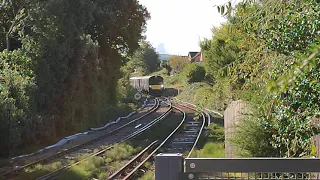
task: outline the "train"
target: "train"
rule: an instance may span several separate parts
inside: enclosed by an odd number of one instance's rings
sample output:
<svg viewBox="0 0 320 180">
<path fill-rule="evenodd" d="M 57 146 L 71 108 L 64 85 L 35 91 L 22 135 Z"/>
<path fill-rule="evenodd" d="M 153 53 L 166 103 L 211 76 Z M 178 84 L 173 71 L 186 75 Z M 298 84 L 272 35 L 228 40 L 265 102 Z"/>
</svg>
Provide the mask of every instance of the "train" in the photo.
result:
<svg viewBox="0 0 320 180">
<path fill-rule="evenodd" d="M 164 84 L 163 77 L 159 76 L 143 76 L 139 77 L 131 77 L 130 79 L 130 83 L 132 87 L 141 92 L 149 94 L 149 95 L 158 97 L 162 95 L 164 90 Z"/>
</svg>

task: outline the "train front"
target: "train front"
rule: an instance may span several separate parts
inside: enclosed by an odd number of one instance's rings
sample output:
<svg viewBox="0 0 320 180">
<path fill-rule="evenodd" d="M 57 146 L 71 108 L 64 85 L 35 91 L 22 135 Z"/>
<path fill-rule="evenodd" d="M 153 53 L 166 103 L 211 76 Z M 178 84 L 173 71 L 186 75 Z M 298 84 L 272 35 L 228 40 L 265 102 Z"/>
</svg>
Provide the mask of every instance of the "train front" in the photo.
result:
<svg viewBox="0 0 320 180">
<path fill-rule="evenodd" d="M 163 94 L 164 88 L 163 78 L 160 76 L 153 76 L 149 78 L 149 93 L 150 95 L 159 97 L 160 96 Z"/>
</svg>

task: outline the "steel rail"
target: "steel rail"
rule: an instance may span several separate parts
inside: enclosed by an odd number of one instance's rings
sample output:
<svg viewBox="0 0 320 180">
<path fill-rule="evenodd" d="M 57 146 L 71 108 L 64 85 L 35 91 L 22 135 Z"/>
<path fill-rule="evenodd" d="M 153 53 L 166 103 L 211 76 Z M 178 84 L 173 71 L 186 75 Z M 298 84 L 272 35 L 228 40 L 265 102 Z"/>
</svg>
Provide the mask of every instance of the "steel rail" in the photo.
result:
<svg viewBox="0 0 320 180">
<path fill-rule="evenodd" d="M 72 164 L 67 165 L 52 172 L 38 178 L 37 179 L 37 180 L 41 180 L 56 179 L 62 171 L 66 170 L 72 167 L 77 165 L 82 162 L 87 160 L 92 157 L 100 155 L 106 151 L 109 150 L 114 147 L 114 145 L 118 144 L 127 140 L 133 139 L 134 138 L 138 136 L 143 132 L 147 130 L 155 124 L 166 117 L 171 111 L 172 109 L 171 105 L 170 107 L 166 112 L 162 114 L 146 125 L 140 129 L 130 134 L 124 138 L 114 143 L 95 153 L 90 155 L 87 157 L 76 162 Z"/>
<path fill-rule="evenodd" d="M 167 141 L 182 125 L 184 122 L 186 117 L 185 112 L 184 112 L 179 108 L 175 106 L 172 107 L 182 112 L 183 112 L 183 119 L 181 122 L 169 136 L 167 136 L 167 138 L 147 157 L 141 162 L 132 170 L 123 178 L 121 179 L 125 180 L 129 179 L 137 170 L 141 168 L 141 166 L 151 158 Z M 203 113 L 201 111 L 203 121 L 200 130 L 196 139 L 194 143 L 192 148 L 189 153 L 188 156 L 189 157 L 193 151 L 200 137 L 204 127 L 205 123 L 205 119 L 206 119 Z M 190 106 L 182 105 L 180 102 L 179 106 L 181 106 L 197 111 L 199 111 L 194 108 L 188 107 Z M 126 170 L 122 169 L 120 169 L 124 172 Z M 124 166 L 123 168 L 125 168 Z"/>
<path fill-rule="evenodd" d="M 114 173 L 110 176 L 109 176 L 108 180 L 114 179 L 122 173 L 134 163 L 134 161 L 137 161 L 140 157 L 141 159 L 142 155 L 151 149 L 152 149 L 152 147 L 159 141 L 157 140 L 153 142 L 139 153 L 120 169 L 116 172 Z"/>
<path fill-rule="evenodd" d="M 199 139 L 202 133 L 203 129 L 205 125 L 205 120 L 206 120 L 205 116 L 203 112 L 196 109 L 192 107 L 188 107 L 190 106 L 180 104 L 181 106 L 191 109 L 195 111 L 201 112 L 202 117 L 203 121 L 202 119 L 202 124 L 200 130 L 196 139 L 191 149 L 188 154 L 187 158 L 189 158 L 191 155 L 195 147 L 196 146 Z"/>
<path fill-rule="evenodd" d="M 185 121 L 186 115 L 184 111 L 179 108 L 175 106 L 171 106 L 174 108 L 178 110 L 183 113 L 183 117 L 179 125 L 163 140 L 161 144 L 154 149 L 145 159 L 141 162 L 123 178 L 121 179 L 125 180 L 129 178 L 147 161 L 164 145 L 173 135 L 181 127 Z M 124 172 L 126 167 L 125 166 L 120 169 L 123 173 Z M 132 163 L 135 161 L 130 162 Z"/>
<path fill-rule="evenodd" d="M 17 173 L 25 169 L 34 165 L 62 157 L 62 156 L 70 153 L 87 146 L 92 144 L 98 141 L 103 139 L 108 136 L 114 133 L 135 122 L 152 113 L 158 109 L 160 104 L 158 99 L 155 99 L 155 103 L 151 109 L 147 111 L 147 113 L 119 127 L 109 132 L 91 140 L 82 144 L 76 145 L 66 150 L 61 151 L 55 154 L 45 158 L 39 159 L 41 160 L 34 161 L 25 165 L 21 166 L 18 168 L 11 171 L 6 172 L 0 175 L 3 176 L 7 176 L 12 174 Z"/>
</svg>

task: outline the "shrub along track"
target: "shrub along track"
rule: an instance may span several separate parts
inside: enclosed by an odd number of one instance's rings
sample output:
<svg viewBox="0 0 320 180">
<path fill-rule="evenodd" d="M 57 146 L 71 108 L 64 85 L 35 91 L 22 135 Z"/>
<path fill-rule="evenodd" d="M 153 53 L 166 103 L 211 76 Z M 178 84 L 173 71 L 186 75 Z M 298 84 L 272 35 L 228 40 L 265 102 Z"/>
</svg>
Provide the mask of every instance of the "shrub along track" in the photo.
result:
<svg viewBox="0 0 320 180">
<path fill-rule="evenodd" d="M 165 146 L 165 144 L 171 144 L 176 141 L 176 138 L 172 138 L 177 134 L 181 136 L 181 131 L 189 133 L 181 128 L 189 127 L 182 125 L 187 125 L 191 122 L 190 118 L 186 119 L 186 109 L 191 110 L 197 112 L 197 110 L 191 107 L 184 105 L 180 104 L 176 104 L 173 108 L 181 112 L 183 115 L 182 119 L 178 126 L 168 135 L 162 140 L 157 140 L 153 142 L 146 148 L 133 158 L 124 166 L 119 170 L 108 178 L 109 180 L 120 179 L 137 179 L 142 173 L 137 171 L 141 170 L 146 162 L 151 160 L 154 167 L 153 157 L 157 153 L 163 151 Z M 188 157 L 190 156 L 198 141 L 204 127 L 206 119 L 204 113 L 200 112 L 202 121 L 200 127 L 199 125 L 193 126 L 195 131 L 197 131 L 197 135 L 192 141 L 192 145 L 188 147 L 189 146 L 183 146 L 184 150 L 188 150 L 189 152 L 187 156 Z M 182 148 L 175 148 L 171 147 L 171 151 L 173 154 L 175 149 L 179 153 Z M 190 141 L 190 137 L 188 140 Z M 141 171 L 144 172 L 146 171 Z"/>
<path fill-rule="evenodd" d="M 155 116 L 159 113 L 163 113 L 164 109 L 169 109 L 157 118 L 161 117 L 168 112 L 171 108 L 160 107 L 160 103 L 158 99 L 156 99 L 156 103 L 148 112 L 137 118 L 131 121 L 116 128 L 109 132 L 89 141 L 85 143 L 74 146 L 71 148 L 57 153 L 39 160 L 30 163 L 20 167 L 12 171 L 8 172 L 2 174 L 2 176 L 6 178 L 10 178 L 17 177 L 18 173 L 23 171 L 27 168 L 31 168 L 39 164 L 46 164 L 51 163 L 55 161 L 58 162 L 60 161 L 63 169 L 67 168 L 71 165 L 68 160 L 80 155 L 88 152 L 92 153 L 96 148 L 100 149 L 99 153 L 100 152 L 111 147 L 111 144 L 122 142 L 123 139 L 129 139 L 133 137 L 147 129 L 150 128 L 149 118 L 142 118 L 152 113 L 154 113 L 149 116 Z M 139 130 L 136 129 L 137 125 L 141 125 Z M 101 149 L 101 147 L 107 145 L 106 148 Z M 157 110 L 157 113 L 154 112 Z"/>
</svg>

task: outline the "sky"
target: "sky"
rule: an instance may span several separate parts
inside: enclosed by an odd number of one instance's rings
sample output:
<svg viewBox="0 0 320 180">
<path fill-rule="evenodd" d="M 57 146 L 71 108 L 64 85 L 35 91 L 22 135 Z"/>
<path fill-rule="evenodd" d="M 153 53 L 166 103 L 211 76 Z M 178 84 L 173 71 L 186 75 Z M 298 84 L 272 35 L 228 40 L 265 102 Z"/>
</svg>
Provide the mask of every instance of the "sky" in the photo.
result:
<svg viewBox="0 0 320 180">
<path fill-rule="evenodd" d="M 220 26 L 220 24 L 226 21 L 217 11 L 217 7 L 212 7 L 215 5 L 221 5 L 229 1 L 227 0 L 139 0 L 140 4 L 144 5 L 151 15 L 151 19 L 147 21 L 147 30 L 145 34 L 148 40 L 159 53 L 163 54 L 182 55 L 186 56 L 191 51 L 200 51 L 199 41 L 205 38 L 212 38 L 211 28 L 215 26 Z"/>
</svg>

